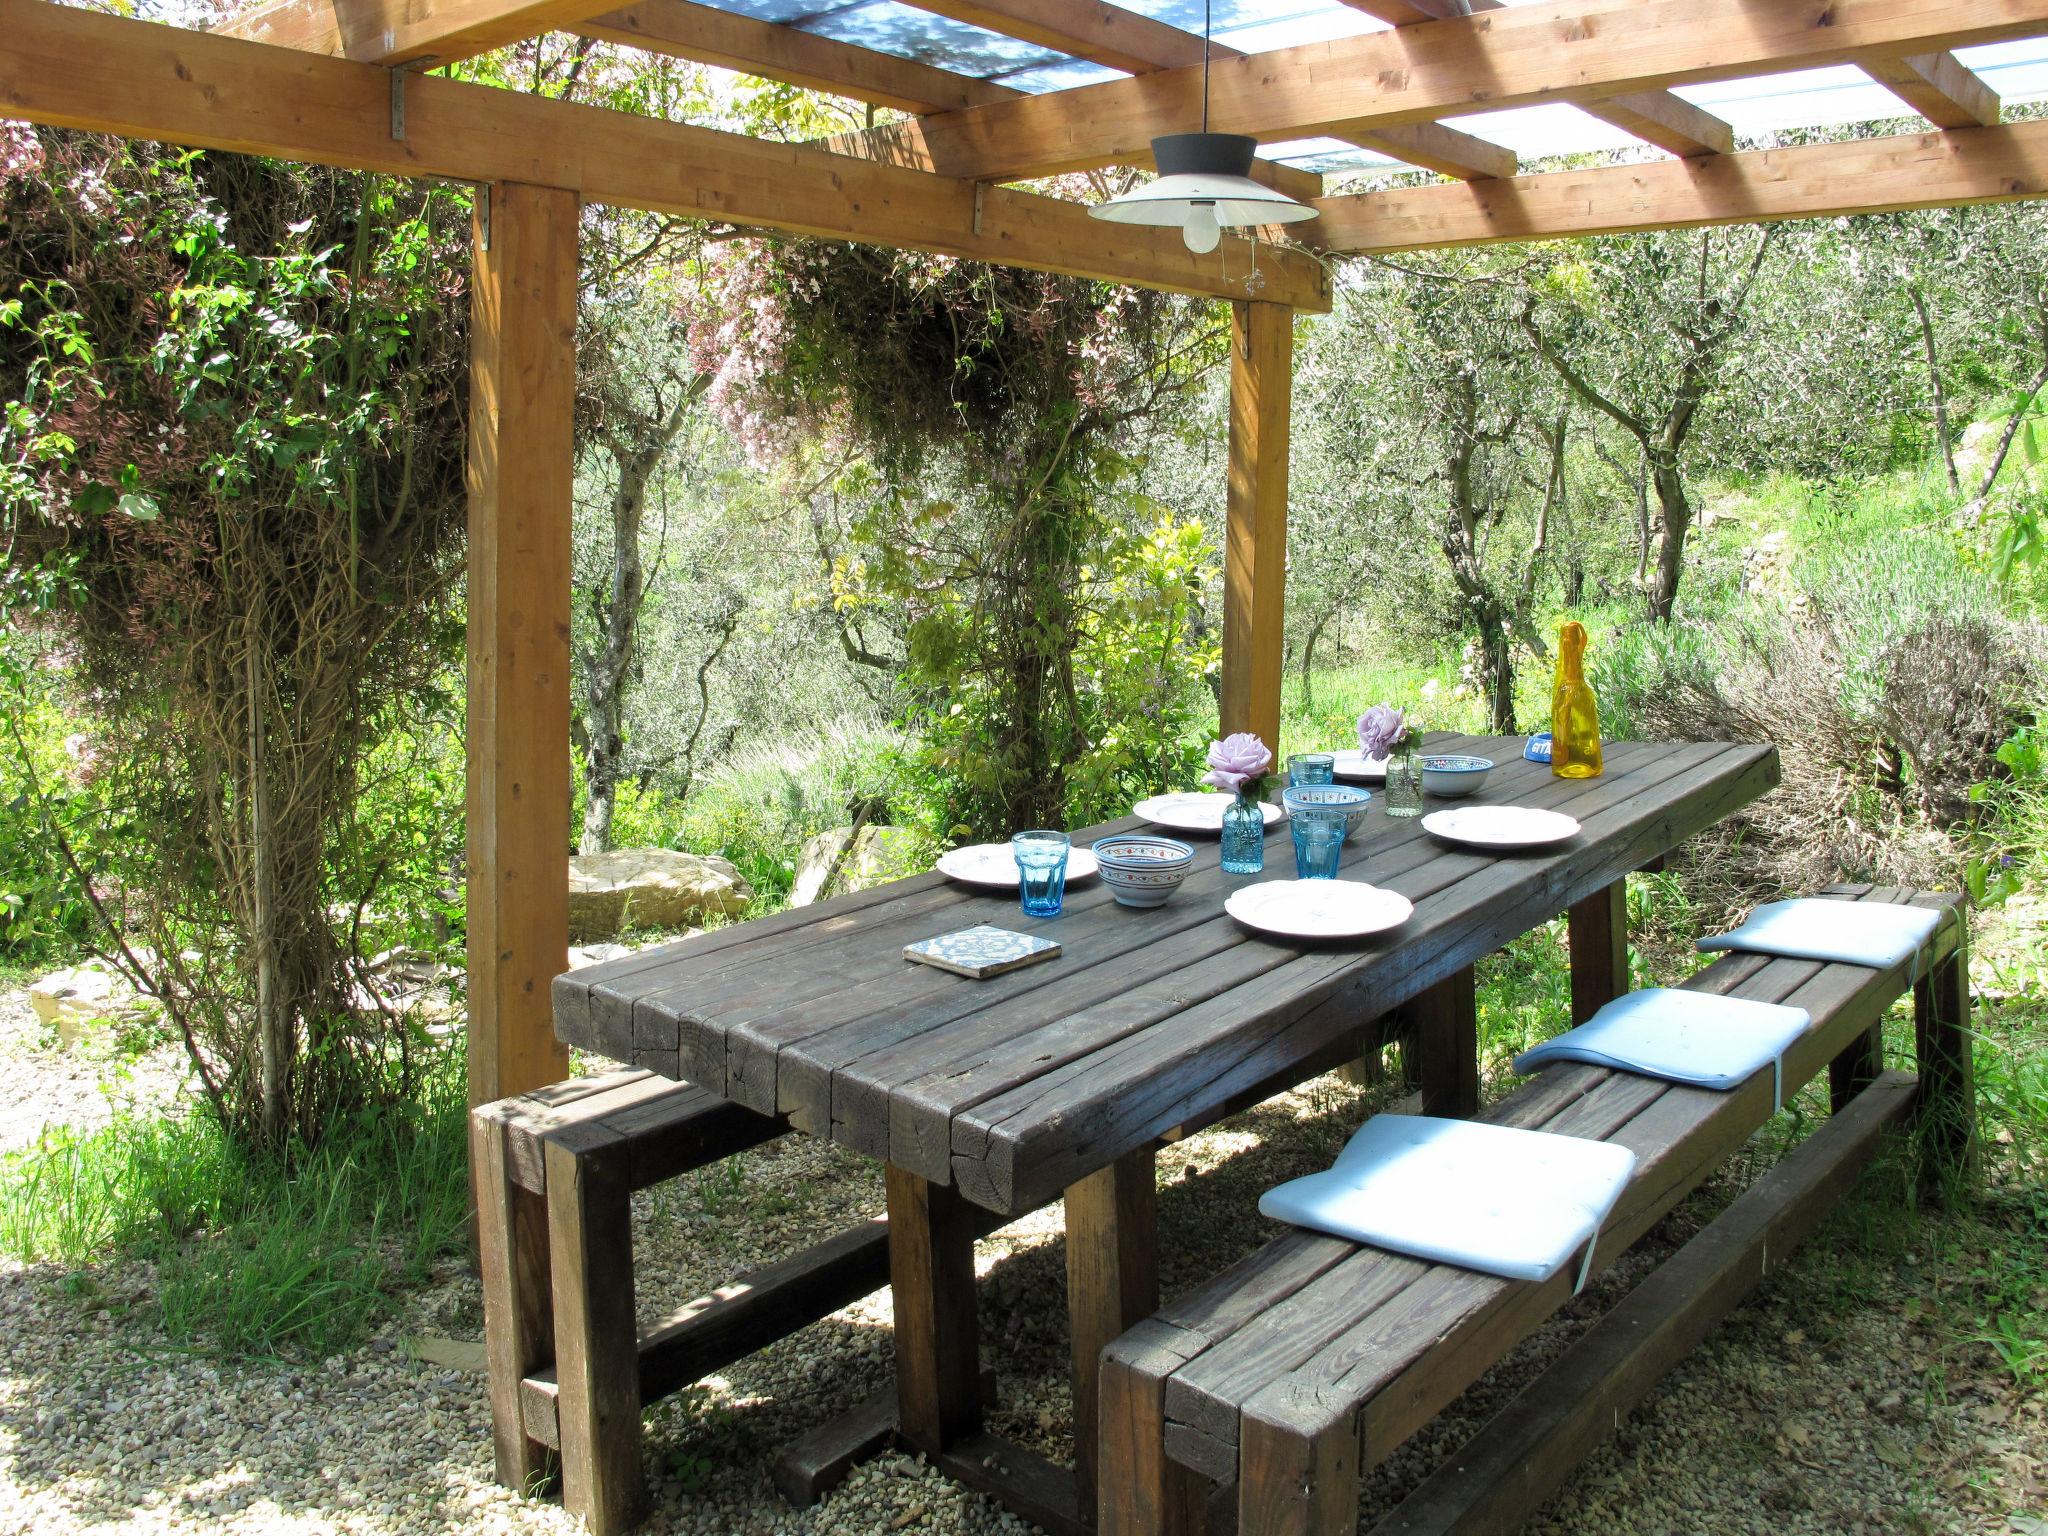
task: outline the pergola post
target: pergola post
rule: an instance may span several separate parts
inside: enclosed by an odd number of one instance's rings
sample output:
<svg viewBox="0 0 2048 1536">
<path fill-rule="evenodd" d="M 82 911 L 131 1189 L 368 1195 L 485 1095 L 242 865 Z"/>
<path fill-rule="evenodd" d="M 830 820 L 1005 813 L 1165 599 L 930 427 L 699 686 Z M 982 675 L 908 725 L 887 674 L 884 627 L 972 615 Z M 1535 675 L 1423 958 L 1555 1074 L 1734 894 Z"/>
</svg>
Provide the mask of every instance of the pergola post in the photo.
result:
<svg viewBox="0 0 2048 1536">
<path fill-rule="evenodd" d="M 473 1106 L 565 1078 L 568 1054 L 552 1031 L 551 980 L 566 968 L 571 780 L 569 639 L 573 422 L 580 202 L 575 192 L 501 182 L 478 194 L 475 217 L 468 481 L 468 719 L 467 756 L 469 1095 Z"/>
<path fill-rule="evenodd" d="M 1279 745 L 1293 337 L 1293 308 L 1270 302 L 1236 302 L 1232 314 L 1223 655 L 1220 710 L 1222 732 L 1253 731 L 1277 753 Z"/>
</svg>

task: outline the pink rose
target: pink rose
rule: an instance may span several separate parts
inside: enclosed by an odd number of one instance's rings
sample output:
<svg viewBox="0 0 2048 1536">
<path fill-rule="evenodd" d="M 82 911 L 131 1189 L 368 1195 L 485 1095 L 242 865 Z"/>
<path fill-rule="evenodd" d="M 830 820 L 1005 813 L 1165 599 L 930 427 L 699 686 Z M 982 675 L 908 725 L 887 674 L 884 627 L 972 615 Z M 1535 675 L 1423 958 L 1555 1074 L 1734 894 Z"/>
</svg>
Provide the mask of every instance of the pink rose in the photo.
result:
<svg viewBox="0 0 2048 1536">
<path fill-rule="evenodd" d="M 1273 764 L 1273 754 L 1260 738 L 1251 733 L 1236 733 L 1211 744 L 1207 757 L 1210 769 L 1203 782 L 1227 792 L 1243 794 L 1248 784 L 1255 784 Z"/>
<path fill-rule="evenodd" d="M 1387 705 L 1383 704 L 1373 707 L 1360 717 L 1357 726 L 1357 739 L 1361 750 L 1368 759 L 1383 759 L 1405 736 L 1404 713 Z"/>
</svg>

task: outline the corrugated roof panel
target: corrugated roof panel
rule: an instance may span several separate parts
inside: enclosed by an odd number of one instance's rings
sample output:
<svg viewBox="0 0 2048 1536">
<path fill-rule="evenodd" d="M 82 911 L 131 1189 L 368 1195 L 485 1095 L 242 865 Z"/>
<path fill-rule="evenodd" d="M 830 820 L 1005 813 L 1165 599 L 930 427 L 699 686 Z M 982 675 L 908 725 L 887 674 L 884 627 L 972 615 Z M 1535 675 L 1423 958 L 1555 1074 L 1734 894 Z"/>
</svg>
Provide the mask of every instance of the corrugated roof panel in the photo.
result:
<svg viewBox="0 0 2048 1536">
<path fill-rule="evenodd" d="M 798 24 L 803 29 L 841 41 L 982 78 L 1068 61 L 1068 56 L 1056 51 L 933 14 L 894 0 L 867 0 L 863 3 L 816 14 Z"/>
<path fill-rule="evenodd" d="M 761 20 L 792 24 L 839 40 L 1042 94 L 1118 77 L 1120 72 L 891 0 L 701 0 Z M 1676 88 L 1676 94 L 1731 121 L 1740 136 L 1893 119 L 1910 115 L 1899 99 L 1851 66 Z M 1243 52 L 1259 52 L 1383 29 L 1384 24 L 1340 0 L 1211 0 L 1215 38 Z M 1543 105 L 1449 118 L 1449 124 L 1514 151 L 1523 161 L 1633 147 L 1638 141 L 1568 105 Z M 2038 39 L 1959 50 L 1958 56 L 2008 102 L 2048 101 L 2048 40 Z M 1322 138 L 1263 147 L 1262 154 L 1310 169 L 1369 169 L 1397 162 Z M 1121 0 L 1126 8 L 1193 33 L 1203 27 L 1204 0 Z"/>
</svg>

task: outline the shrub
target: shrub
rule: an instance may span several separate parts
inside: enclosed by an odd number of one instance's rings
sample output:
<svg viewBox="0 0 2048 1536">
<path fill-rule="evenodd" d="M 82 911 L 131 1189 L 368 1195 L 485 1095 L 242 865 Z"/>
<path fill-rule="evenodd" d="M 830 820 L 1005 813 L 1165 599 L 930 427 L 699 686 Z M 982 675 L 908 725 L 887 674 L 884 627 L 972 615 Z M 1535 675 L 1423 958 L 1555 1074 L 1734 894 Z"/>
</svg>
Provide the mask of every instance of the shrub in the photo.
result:
<svg viewBox="0 0 2048 1536">
<path fill-rule="evenodd" d="M 442 670 L 461 645 L 452 593 L 463 526 L 464 210 L 452 192 L 329 171 L 45 132 L 32 168 L 0 176 L 0 397 L 0 529 L 7 579 L 0 608 L 24 608 L 73 655 L 74 702 L 93 718 L 105 795 L 127 821 L 117 851 L 128 919 L 154 956 L 122 943 L 123 962 L 176 1022 L 209 1105 L 232 1132 L 279 1151 L 382 1090 L 387 1063 L 408 1059 L 404 1029 L 363 995 L 361 941 L 386 875 L 404 861 L 364 811 L 371 777 L 402 785 L 405 766 L 368 761 L 404 720 L 443 712 Z M 59 568 L 62 587 L 36 593 L 24 574 Z M 437 860 L 442 839 L 430 829 L 419 838 Z"/>
<path fill-rule="evenodd" d="M 91 1266 L 109 1259 L 147 1262 L 156 1324 L 173 1341 L 199 1343 L 231 1355 L 322 1357 L 350 1344 L 393 1307 L 398 1290 L 424 1281 L 439 1262 L 466 1252 L 469 1202 L 466 1138 L 466 1079 L 460 1050 L 440 1049 L 407 1086 L 336 1118 L 318 1146 L 294 1145 L 284 1157 L 250 1149 L 228 1136 L 214 1116 L 187 1108 L 165 1113 L 119 1112 L 110 1124 L 89 1132 L 53 1128 L 30 1149 L 0 1158 L 0 1253 L 23 1261 L 52 1263 L 71 1271 L 69 1289 L 90 1296 L 97 1288 Z"/>
<path fill-rule="evenodd" d="M 1930 530 L 1891 526 L 1881 538 L 1847 539 L 1801 563 L 1788 597 L 1753 596 L 1712 622 L 1626 631 L 1612 638 L 1596 668 L 1604 722 L 1611 735 L 1774 742 L 1780 747 L 1784 786 L 1703 839 L 1699 867 L 1727 905 L 1778 889 L 1802 889 L 1840 879 L 1954 886 L 1962 870 L 1965 851 L 1957 837 L 1973 822 L 1971 787 L 2002 772 L 1997 755 L 2040 695 L 2039 633 L 1997 613 L 1991 595 L 1945 538 Z"/>
</svg>

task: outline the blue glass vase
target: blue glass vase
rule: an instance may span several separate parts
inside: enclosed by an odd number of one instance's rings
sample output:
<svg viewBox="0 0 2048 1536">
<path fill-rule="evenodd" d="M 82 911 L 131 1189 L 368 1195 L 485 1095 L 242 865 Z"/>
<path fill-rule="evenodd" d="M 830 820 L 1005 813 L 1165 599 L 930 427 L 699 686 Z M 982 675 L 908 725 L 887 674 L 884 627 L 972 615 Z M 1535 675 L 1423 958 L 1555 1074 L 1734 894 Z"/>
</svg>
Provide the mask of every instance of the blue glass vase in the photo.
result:
<svg viewBox="0 0 2048 1536">
<path fill-rule="evenodd" d="M 1224 809 L 1221 824 L 1221 866 L 1224 872 L 1232 874 L 1258 873 L 1262 870 L 1265 844 L 1265 820 L 1260 805 L 1255 799 L 1240 793 L 1232 804 Z"/>
</svg>

